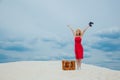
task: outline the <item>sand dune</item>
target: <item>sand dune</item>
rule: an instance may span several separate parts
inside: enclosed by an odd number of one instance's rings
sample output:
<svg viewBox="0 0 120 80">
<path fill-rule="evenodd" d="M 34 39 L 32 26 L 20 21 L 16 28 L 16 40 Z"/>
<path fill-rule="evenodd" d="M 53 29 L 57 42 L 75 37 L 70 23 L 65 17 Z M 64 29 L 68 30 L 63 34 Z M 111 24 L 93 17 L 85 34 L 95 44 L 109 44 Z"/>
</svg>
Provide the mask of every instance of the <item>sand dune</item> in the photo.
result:
<svg viewBox="0 0 120 80">
<path fill-rule="evenodd" d="M 19 62 L 3 63 L 0 64 L 0 80 L 120 80 L 120 71 L 111 70 L 106 68 L 103 68 L 99 67 L 86 64 L 82 64 L 82 68 L 81 70 L 67 71 L 63 71 L 61 68 L 61 61 L 23 61 Z"/>
</svg>

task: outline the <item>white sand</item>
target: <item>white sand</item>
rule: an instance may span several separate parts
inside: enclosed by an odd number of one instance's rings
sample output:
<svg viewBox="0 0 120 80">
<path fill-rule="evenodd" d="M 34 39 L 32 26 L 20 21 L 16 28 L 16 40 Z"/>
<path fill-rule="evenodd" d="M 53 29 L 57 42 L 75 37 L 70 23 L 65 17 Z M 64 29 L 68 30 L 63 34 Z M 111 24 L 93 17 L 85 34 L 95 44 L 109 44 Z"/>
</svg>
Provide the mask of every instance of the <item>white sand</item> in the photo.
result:
<svg viewBox="0 0 120 80">
<path fill-rule="evenodd" d="M 0 80 L 120 80 L 120 71 L 117 71 L 104 68 L 94 66 L 85 64 L 82 64 L 82 68 L 81 70 L 67 71 L 63 71 L 61 68 L 61 61 L 23 61 L 21 62 L 4 63 L 1 63 L 0 66 Z"/>
</svg>

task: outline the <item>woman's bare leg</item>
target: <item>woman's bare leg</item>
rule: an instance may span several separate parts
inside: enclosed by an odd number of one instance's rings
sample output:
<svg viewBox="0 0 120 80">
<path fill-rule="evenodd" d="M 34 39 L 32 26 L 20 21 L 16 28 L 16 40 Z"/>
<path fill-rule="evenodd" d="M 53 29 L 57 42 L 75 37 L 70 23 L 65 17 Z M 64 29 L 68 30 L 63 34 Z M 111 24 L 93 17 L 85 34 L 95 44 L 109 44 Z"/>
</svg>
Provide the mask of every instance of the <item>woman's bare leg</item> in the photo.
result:
<svg viewBox="0 0 120 80">
<path fill-rule="evenodd" d="M 81 64 L 82 60 L 80 59 L 78 59 L 77 62 L 77 69 L 81 69 Z"/>
<path fill-rule="evenodd" d="M 77 69 L 78 71 L 79 67 L 79 64 L 78 59 L 76 59 Z"/>
<path fill-rule="evenodd" d="M 76 59 L 77 66 L 77 70 L 81 69 L 81 67 L 82 59 Z"/>
<path fill-rule="evenodd" d="M 81 70 L 81 65 L 82 61 L 83 60 L 79 59 L 79 67 Z"/>
</svg>

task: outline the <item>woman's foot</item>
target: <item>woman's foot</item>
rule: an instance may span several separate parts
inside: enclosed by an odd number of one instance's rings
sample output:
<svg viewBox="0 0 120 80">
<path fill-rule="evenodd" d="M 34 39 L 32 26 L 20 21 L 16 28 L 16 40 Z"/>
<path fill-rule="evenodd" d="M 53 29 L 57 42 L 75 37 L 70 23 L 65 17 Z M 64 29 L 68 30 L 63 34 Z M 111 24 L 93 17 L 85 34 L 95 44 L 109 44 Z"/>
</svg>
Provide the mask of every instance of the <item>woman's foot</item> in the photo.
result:
<svg viewBox="0 0 120 80">
<path fill-rule="evenodd" d="M 81 70 L 81 67 L 77 67 L 77 70 Z"/>
</svg>

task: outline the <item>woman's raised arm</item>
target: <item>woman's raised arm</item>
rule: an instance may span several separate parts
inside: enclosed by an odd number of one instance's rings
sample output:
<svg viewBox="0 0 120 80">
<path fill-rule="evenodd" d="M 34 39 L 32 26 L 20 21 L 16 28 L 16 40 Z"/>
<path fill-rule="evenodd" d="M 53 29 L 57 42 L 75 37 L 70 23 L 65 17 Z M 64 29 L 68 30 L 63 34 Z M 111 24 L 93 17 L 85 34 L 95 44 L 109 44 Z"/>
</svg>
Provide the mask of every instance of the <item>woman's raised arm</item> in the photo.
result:
<svg viewBox="0 0 120 80">
<path fill-rule="evenodd" d="M 86 31 L 90 26 L 87 26 L 82 32 L 82 37 Z"/>
<path fill-rule="evenodd" d="M 73 36 L 75 36 L 75 32 L 74 31 L 70 25 L 67 25 L 67 27 L 69 27 L 73 34 Z"/>
<path fill-rule="evenodd" d="M 90 26 L 91 28 L 94 23 L 93 22 L 89 22 L 87 27 L 83 30 L 82 35 L 83 37 L 83 35 L 88 28 L 89 28 Z"/>
</svg>

